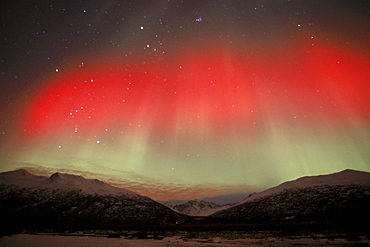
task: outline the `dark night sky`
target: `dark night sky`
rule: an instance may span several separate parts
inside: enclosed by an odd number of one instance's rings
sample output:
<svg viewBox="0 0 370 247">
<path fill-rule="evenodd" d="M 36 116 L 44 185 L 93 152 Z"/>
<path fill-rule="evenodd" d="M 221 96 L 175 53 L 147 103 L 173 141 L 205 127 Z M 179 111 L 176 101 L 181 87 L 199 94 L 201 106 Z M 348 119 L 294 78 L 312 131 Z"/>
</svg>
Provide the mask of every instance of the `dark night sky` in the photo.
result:
<svg viewBox="0 0 370 247">
<path fill-rule="evenodd" d="M 40 174 L 49 174 L 55 171 L 72 172 L 109 181 L 157 199 L 187 199 L 258 190 L 305 175 L 329 173 L 348 168 L 370 171 L 370 156 L 368 152 L 370 144 L 370 49 L 370 1 L 271 1 L 6 1 L 1 4 L 1 26 L 0 143 L 1 171 L 27 166 Z"/>
</svg>

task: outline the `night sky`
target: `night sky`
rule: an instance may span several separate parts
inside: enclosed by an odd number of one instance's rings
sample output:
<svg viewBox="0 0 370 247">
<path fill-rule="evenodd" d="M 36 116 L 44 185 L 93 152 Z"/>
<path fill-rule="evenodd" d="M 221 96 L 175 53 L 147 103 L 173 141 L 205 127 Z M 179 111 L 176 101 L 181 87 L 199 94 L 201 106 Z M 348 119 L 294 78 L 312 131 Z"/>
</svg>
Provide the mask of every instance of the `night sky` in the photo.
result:
<svg viewBox="0 0 370 247">
<path fill-rule="evenodd" d="M 112 1 L 6 1 L 1 4 L 0 107 L 0 172 L 27 166 L 35 174 L 48 175 L 57 171 L 83 175 L 88 178 L 98 178 L 159 200 L 204 198 L 236 193 L 258 191 L 302 176 L 332 173 L 349 168 L 370 172 L 370 1 L 301 1 L 297 0 L 273 1 L 182 1 L 178 0 L 158 1 Z"/>
</svg>

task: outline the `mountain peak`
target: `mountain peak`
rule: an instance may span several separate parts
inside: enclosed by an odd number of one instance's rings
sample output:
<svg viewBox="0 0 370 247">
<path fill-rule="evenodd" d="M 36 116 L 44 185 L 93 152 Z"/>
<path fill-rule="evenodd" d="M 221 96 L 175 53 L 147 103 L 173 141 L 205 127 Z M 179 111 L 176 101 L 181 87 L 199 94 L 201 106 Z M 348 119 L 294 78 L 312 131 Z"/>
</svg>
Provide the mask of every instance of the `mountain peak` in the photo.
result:
<svg viewBox="0 0 370 247">
<path fill-rule="evenodd" d="M 165 203 L 165 205 L 183 214 L 194 216 L 206 216 L 211 214 L 218 210 L 227 208 L 230 206 L 221 205 L 215 204 L 217 203 L 203 201 L 202 199 L 193 199 L 184 203 L 176 205 L 169 204 Z"/>
<path fill-rule="evenodd" d="M 52 182 L 58 179 L 60 179 L 60 174 L 61 173 L 57 172 L 53 174 L 49 177 L 49 180 L 53 181 Z"/>
<path fill-rule="evenodd" d="M 41 181 L 45 180 L 46 178 L 47 177 L 40 176 L 36 176 L 28 172 L 27 170 L 23 169 L 17 169 L 17 170 L 0 173 L 0 184 L 10 184 L 17 185 L 21 187 L 34 187 L 39 185 Z"/>
<path fill-rule="evenodd" d="M 18 170 L 0 173 L 0 183 L 6 184 L 10 185 L 11 184 L 26 188 L 46 188 L 51 189 L 74 190 L 79 190 L 84 193 L 91 194 L 114 195 L 122 194 L 140 196 L 135 193 L 125 189 L 112 186 L 97 179 L 87 179 L 81 176 L 64 173 L 57 172 L 51 175 L 50 177 L 36 176 L 23 169 Z"/>
<path fill-rule="evenodd" d="M 72 189 L 76 189 L 89 194 L 123 194 L 121 193 L 128 194 L 136 194 L 136 193 L 120 188 L 112 186 L 104 182 L 97 179 L 87 179 L 81 176 L 63 173 L 56 172 L 48 178 L 47 183 L 43 186 L 50 188 Z"/>
<path fill-rule="evenodd" d="M 339 172 L 330 174 L 323 175 L 309 176 L 302 177 L 295 180 L 285 182 L 275 187 L 270 188 L 261 192 L 253 194 L 248 197 L 237 204 L 240 204 L 274 194 L 282 192 L 283 190 L 295 188 L 306 188 L 315 186 L 320 185 L 347 185 L 351 184 L 364 185 L 370 185 L 370 172 L 359 171 L 350 169 L 346 169 Z"/>
<path fill-rule="evenodd" d="M 14 170 L 13 173 L 18 174 L 24 175 L 29 174 L 31 174 L 29 172 L 24 169 L 16 169 L 18 170 Z"/>
<path fill-rule="evenodd" d="M 201 199 L 191 199 L 193 200 L 189 200 L 188 203 L 195 204 L 199 204 L 204 201 Z"/>
<path fill-rule="evenodd" d="M 49 177 L 50 182 L 51 181 L 52 182 L 60 179 L 65 180 L 82 180 L 86 179 L 81 176 L 80 176 L 64 173 L 57 172 L 53 174 Z"/>
<path fill-rule="evenodd" d="M 32 176 L 34 176 L 26 170 L 24 169 L 18 169 L 16 170 L 2 173 L 4 177 L 5 176 L 17 176 L 21 177 Z"/>
<path fill-rule="evenodd" d="M 333 173 L 336 174 L 362 174 L 366 172 L 350 169 L 346 169 L 344 170 L 343 170 L 337 173 Z"/>
</svg>

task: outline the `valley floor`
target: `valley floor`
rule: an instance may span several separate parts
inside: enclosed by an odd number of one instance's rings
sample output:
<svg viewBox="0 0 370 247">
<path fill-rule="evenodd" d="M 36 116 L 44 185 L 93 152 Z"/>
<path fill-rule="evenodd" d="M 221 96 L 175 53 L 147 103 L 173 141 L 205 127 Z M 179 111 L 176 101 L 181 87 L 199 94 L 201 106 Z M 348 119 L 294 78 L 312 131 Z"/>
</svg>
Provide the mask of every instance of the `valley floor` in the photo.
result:
<svg viewBox="0 0 370 247">
<path fill-rule="evenodd" d="M 317 236 L 308 237 L 306 236 L 288 236 L 284 237 L 272 236 L 269 233 L 265 234 L 258 234 L 253 237 L 243 237 L 238 233 L 230 232 L 226 239 L 224 233 L 221 238 L 212 233 L 202 233 L 202 237 L 197 236 L 191 237 L 187 237 L 187 233 L 180 233 L 172 236 L 157 240 L 152 238 L 142 239 L 130 239 L 125 237 L 117 238 L 109 238 L 97 235 L 87 235 L 85 234 L 64 236 L 52 234 L 22 234 L 0 237 L 0 247 L 20 247 L 24 246 L 31 247 L 66 247 L 96 247 L 100 246 L 111 247 L 117 247 L 121 246 L 130 247 L 142 247 L 165 246 L 170 247 L 201 246 L 260 246 L 269 246 L 273 247 L 288 246 L 294 246 L 298 245 L 303 246 L 370 246 L 370 238 L 358 235 L 354 236 Z"/>
</svg>

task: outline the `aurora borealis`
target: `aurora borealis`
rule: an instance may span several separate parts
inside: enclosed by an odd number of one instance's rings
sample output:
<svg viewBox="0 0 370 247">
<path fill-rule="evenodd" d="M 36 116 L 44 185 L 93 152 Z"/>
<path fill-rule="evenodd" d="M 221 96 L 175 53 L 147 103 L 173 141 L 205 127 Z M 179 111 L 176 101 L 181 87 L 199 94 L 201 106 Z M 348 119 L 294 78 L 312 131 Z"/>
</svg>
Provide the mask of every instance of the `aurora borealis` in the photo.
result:
<svg viewBox="0 0 370 247">
<path fill-rule="evenodd" d="M 5 51 L 2 61 L 2 105 L 6 105 L 1 113 L 1 170 L 29 167 L 46 175 L 54 171 L 64 171 L 102 179 L 156 199 L 192 199 L 259 190 L 303 176 L 330 173 L 349 168 L 370 171 L 370 91 L 369 16 L 370 5 L 365 1 L 203 1 L 124 1 L 63 3 L 49 1 L 18 6 L 10 4 L 1 12 L 4 19 L 2 47 Z M 21 11 L 14 18 L 12 14 L 17 10 Z"/>
</svg>

